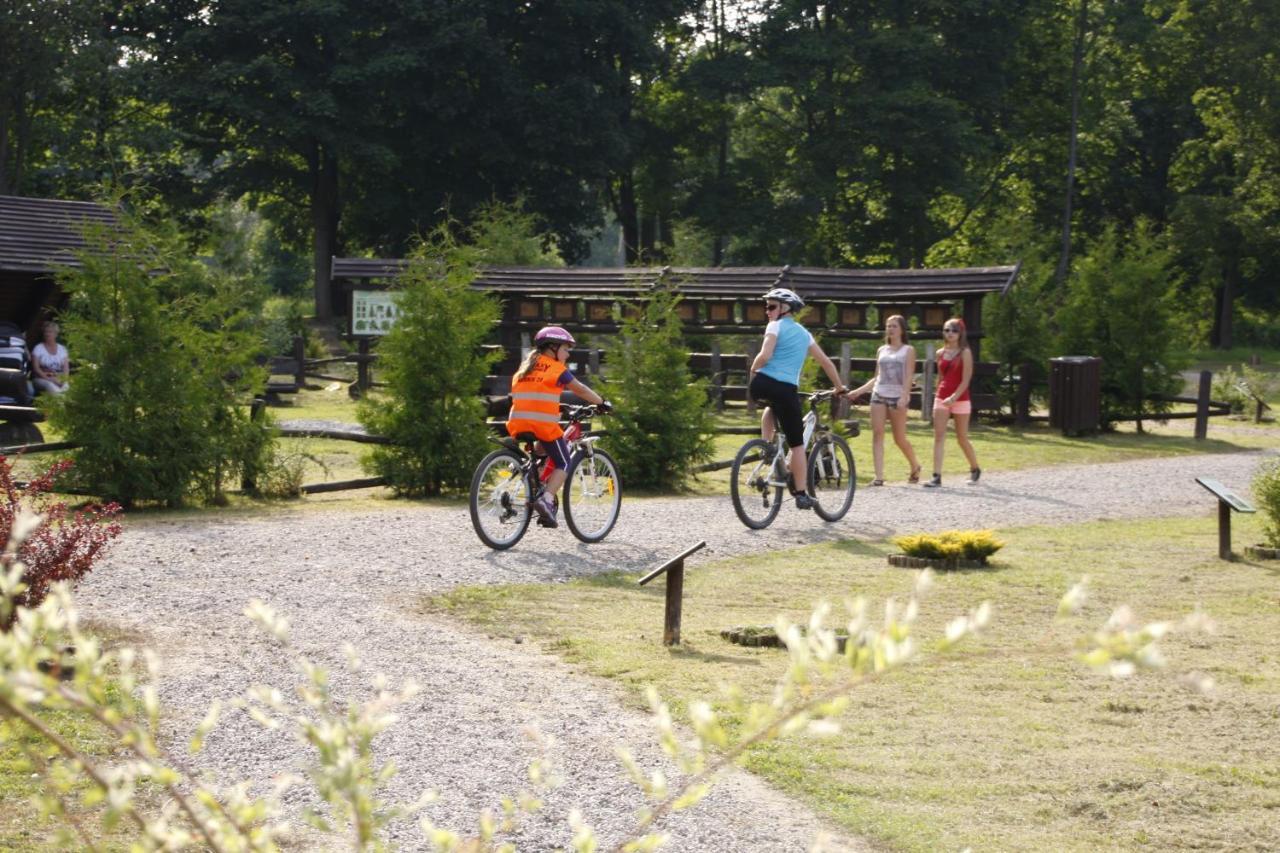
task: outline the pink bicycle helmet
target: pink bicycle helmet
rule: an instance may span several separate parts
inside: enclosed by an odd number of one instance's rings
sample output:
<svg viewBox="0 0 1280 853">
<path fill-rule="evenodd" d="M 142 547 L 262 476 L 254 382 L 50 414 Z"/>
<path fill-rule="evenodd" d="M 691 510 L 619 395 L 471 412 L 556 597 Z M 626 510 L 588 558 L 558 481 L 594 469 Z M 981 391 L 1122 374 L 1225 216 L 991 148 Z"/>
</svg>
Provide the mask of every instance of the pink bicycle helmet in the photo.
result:
<svg viewBox="0 0 1280 853">
<path fill-rule="evenodd" d="M 562 327 L 556 326 L 547 326 L 538 331 L 534 337 L 533 341 L 535 348 L 544 343 L 554 342 L 575 345 L 576 341 L 570 333 Z"/>
</svg>

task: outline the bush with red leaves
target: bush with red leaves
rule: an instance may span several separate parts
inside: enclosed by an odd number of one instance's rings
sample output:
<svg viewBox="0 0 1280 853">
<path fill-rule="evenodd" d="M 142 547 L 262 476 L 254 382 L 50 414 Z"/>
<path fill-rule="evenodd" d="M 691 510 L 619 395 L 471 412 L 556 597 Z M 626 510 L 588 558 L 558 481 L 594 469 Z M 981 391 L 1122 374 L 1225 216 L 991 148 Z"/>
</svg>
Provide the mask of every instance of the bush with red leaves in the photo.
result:
<svg viewBox="0 0 1280 853">
<path fill-rule="evenodd" d="M 91 507 L 71 513 L 64 502 L 50 500 L 48 496 L 57 478 L 71 467 L 71 461 L 61 461 L 20 489 L 13 478 L 11 461 L 0 455 L 0 543 L 8 543 L 15 517 L 23 506 L 44 516 L 43 524 L 22 542 L 17 552 L 17 559 L 26 566 L 22 579 L 27 588 L 11 602 L 16 606 L 0 613 L 0 631 L 8 631 L 16 618 L 17 607 L 34 608 L 45 599 L 52 584 L 59 581 L 75 583 L 92 569 L 110 541 L 120 534 L 121 526 L 114 519 L 121 510 L 117 503 Z"/>
</svg>

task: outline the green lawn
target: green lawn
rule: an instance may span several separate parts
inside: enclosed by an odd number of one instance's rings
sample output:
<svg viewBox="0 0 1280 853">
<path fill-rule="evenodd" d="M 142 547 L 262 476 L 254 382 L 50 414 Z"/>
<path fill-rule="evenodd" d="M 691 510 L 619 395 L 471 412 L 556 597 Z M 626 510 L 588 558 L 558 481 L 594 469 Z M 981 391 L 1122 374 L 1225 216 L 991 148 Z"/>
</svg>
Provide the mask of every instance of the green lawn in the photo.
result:
<svg viewBox="0 0 1280 853">
<path fill-rule="evenodd" d="M 41 781 L 26 752 L 30 749 L 40 755 L 53 756 L 54 749 L 20 722 L 0 718 L 0 851 L 53 851 L 67 849 L 54 844 L 53 834 L 58 824 L 44 821 L 33 797 L 41 791 Z M 114 741 L 95 723 L 89 722 L 84 714 L 58 711 L 45 713 L 41 720 L 86 755 L 109 763 L 115 749 Z M 88 782 L 81 782 L 75 789 L 75 795 L 68 804 L 75 819 L 108 850 L 127 848 L 124 844 L 114 842 L 110 835 L 104 838 L 99 820 L 100 808 L 85 806 L 76 799 L 89 790 Z M 95 632 L 107 647 L 125 641 L 136 644 L 138 637 L 122 635 L 118 630 L 99 627 Z M 154 806 L 157 798 L 154 791 L 144 789 L 139 797 L 145 808 Z M 107 697 L 108 704 L 119 694 L 113 690 Z"/>
<path fill-rule="evenodd" d="M 1101 463 L 1165 456 L 1171 457 L 1203 453 L 1221 453 L 1280 446 L 1280 424 L 1255 425 L 1245 419 L 1213 418 L 1210 423 L 1207 441 L 1195 441 L 1193 420 L 1173 420 L 1162 423 L 1144 423 L 1144 432 L 1138 435 L 1134 423 L 1123 424 L 1113 432 L 1070 438 L 1042 423 L 1023 428 L 978 423 L 971 426 L 970 436 L 984 471 L 1014 470 L 1053 465 Z M 861 436 L 849 440 L 862 482 L 872 479 L 871 431 L 867 407 L 854 407 L 852 416 L 861 426 Z M 919 420 L 919 412 L 913 412 L 908 424 L 908 436 L 927 476 L 932 468 L 933 427 Z M 904 482 L 909 473 L 909 466 L 890 436 L 886 435 L 885 478 Z M 965 476 L 969 467 L 950 432 L 944 452 L 944 477 Z M 700 476 L 692 491 L 701 494 L 721 494 L 728 491 L 729 470 L 722 470 Z M 750 436 L 716 435 L 713 459 L 729 460 Z M 740 425 L 750 424 L 744 413 L 722 416 L 721 423 Z"/>
<path fill-rule="evenodd" d="M 989 630 L 954 655 L 924 659 L 858 689 L 840 735 L 829 740 L 800 736 L 753 751 L 744 765 L 852 831 L 896 849 L 1072 850 L 1191 847 L 1274 849 L 1280 846 L 1280 767 L 1275 764 L 1280 662 L 1275 638 L 1280 632 L 1280 564 L 1216 560 L 1216 524 L 1210 515 L 1200 518 L 1001 530 L 1007 545 L 989 570 L 943 574 L 924 604 L 918 637 L 937 637 L 947 620 L 987 599 L 996 612 Z M 423 602 L 422 607 L 472 620 L 494 635 L 529 637 L 586 672 L 618 681 L 641 706 L 644 685 L 654 684 L 681 714 L 691 698 L 715 698 L 724 683 L 738 684 L 754 698 L 767 698 L 784 665 L 782 652 L 731 646 L 717 632 L 730 626 L 770 624 L 777 612 L 801 621 L 819 598 L 837 603 L 856 593 L 874 602 L 908 595 L 915 573 L 886 565 L 886 546 L 850 541 L 698 565 L 685 580 L 682 647 L 661 647 L 662 586 L 637 587 L 633 576 L 612 575 L 560 585 L 469 588 Z M 1143 621 L 1177 619 L 1200 606 L 1218 622 L 1215 635 L 1172 635 L 1163 642 L 1170 667 L 1116 682 L 1083 666 L 1075 657 L 1081 643 L 1120 604 L 1128 604 Z M 1092 595 L 1081 618 L 1054 622 L 1058 597 L 1081 576 L 1090 575 Z M 1205 696 L 1181 684 L 1180 674 L 1206 672 L 1218 686 Z M 1236 547 L 1259 537 L 1256 516 L 1237 520 Z"/>
</svg>

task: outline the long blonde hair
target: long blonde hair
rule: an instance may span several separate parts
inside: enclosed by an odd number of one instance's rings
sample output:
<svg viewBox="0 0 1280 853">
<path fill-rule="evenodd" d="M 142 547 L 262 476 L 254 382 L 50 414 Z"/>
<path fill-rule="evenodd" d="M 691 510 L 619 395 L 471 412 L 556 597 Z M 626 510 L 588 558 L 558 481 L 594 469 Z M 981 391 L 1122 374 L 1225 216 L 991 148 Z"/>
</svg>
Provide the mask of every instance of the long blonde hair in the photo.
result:
<svg viewBox="0 0 1280 853">
<path fill-rule="evenodd" d="M 524 358 L 513 377 L 513 382 L 517 382 L 524 378 L 533 368 L 540 356 L 553 344 L 558 347 L 560 344 L 559 340 L 551 342 L 545 342 L 536 347 L 530 349 Z"/>
</svg>

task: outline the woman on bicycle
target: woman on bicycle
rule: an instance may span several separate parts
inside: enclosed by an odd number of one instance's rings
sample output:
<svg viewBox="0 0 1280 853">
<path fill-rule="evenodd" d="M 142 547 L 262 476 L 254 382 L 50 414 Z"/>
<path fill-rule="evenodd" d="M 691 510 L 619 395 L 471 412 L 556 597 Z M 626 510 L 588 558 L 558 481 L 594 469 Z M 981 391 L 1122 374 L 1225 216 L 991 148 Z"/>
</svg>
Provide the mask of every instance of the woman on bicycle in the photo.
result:
<svg viewBox="0 0 1280 853">
<path fill-rule="evenodd" d="M 602 397 L 574 377 L 565 364 L 576 341 L 567 330 L 557 326 L 548 326 L 537 332 L 534 338 L 533 347 L 522 362 L 512 380 L 512 406 L 507 424 L 508 433 L 513 437 L 522 432 L 534 433 L 555 469 L 546 480 L 544 491 L 533 501 L 541 526 L 558 527 L 557 518 L 558 504 L 555 497 L 565 481 L 570 460 L 568 443 L 563 439 L 564 431 L 560 425 L 560 393 L 566 389 L 606 411 L 611 407 Z"/>
<path fill-rule="evenodd" d="M 774 288 L 764 295 L 768 319 L 762 347 L 751 366 L 749 392 L 753 399 L 767 403 L 761 424 L 761 436 L 767 441 L 772 441 L 777 427 L 781 426 L 790 449 L 789 467 L 797 509 L 811 509 L 816 502 L 807 493 L 807 462 L 804 446 L 802 409 L 798 393 L 798 381 L 807 356 L 811 355 L 817 359 L 839 394 L 846 391 L 834 364 L 806 329 L 796 321 L 793 315 L 804 306 L 804 301 L 794 292 L 785 288 Z"/>
</svg>

